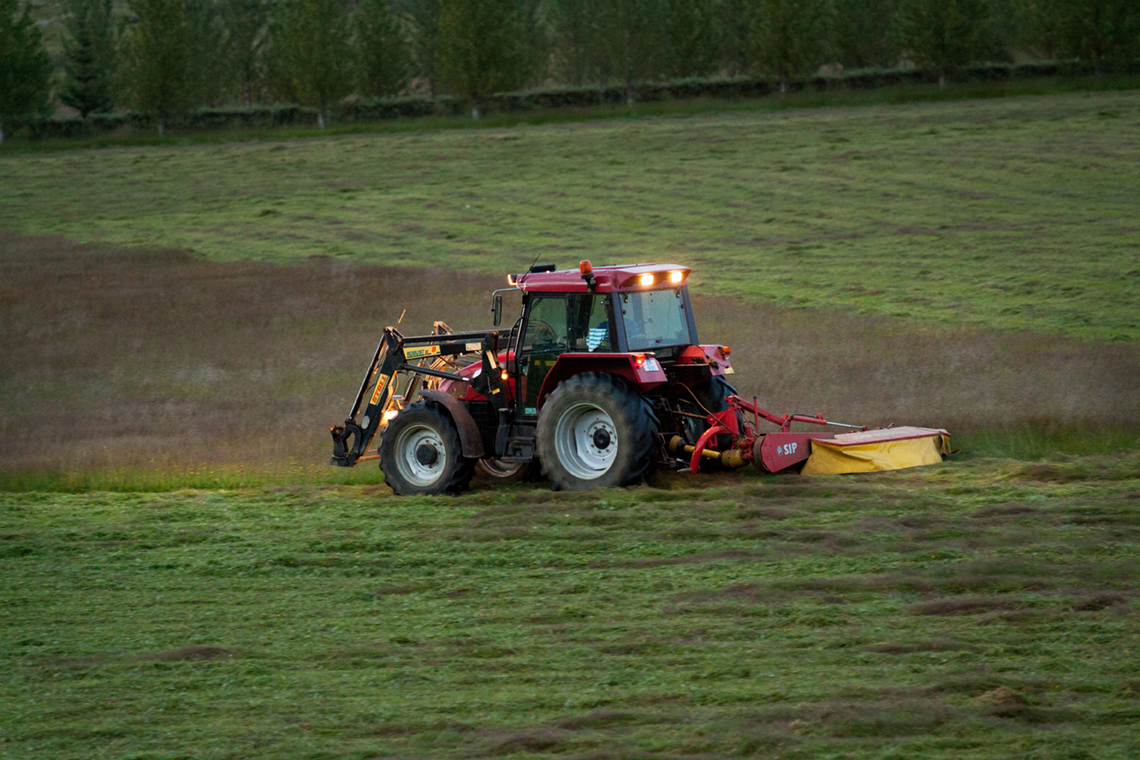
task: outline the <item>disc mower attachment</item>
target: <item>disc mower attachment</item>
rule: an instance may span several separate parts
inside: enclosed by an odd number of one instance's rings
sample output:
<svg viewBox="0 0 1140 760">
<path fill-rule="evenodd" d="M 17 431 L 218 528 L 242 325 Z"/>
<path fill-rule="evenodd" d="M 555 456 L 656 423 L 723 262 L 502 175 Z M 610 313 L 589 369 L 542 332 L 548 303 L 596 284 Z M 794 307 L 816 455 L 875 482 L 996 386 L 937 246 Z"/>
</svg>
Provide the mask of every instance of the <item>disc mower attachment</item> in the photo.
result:
<svg viewBox="0 0 1140 760">
<path fill-rule="evenodd" d="M 831 438 L 834 434 L 828 433 L 774 432 L 766 434 L 756 440 L 752 450 L 754 467 L 761 472 L 774 473 L 782 471 L 807 460 L 811 454 L 813 440 Z"/>
<path fill-rule="evenodd" d="M 804 475 L 855 473 L 901 469 L 938 463 L 942 461 L 942 455 L 950 453 L 948 432 L 944 429 L 904 427 L 839 434 L 827 439 L 816 439 L 811 442 L 811 453 L 801 470 Z"/>
</svg>

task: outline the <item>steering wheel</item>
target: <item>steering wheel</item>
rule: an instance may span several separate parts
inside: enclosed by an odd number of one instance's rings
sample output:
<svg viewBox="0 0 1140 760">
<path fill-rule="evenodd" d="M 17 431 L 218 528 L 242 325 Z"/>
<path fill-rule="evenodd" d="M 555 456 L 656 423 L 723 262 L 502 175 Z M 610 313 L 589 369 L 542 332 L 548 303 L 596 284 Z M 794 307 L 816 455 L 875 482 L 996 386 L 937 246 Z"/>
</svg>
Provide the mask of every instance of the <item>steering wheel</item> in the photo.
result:
<svg viewBox="0 0 1140 760">
<path fill-rule="evenodd" d="M 532 321 L 528 327 L 528 336 L 533 335 L 531 345 L 543 343 L 555 343 L 557 340 L 557 334 L 553 328 L 548 322 L 542 321 Z"/>
</svg>

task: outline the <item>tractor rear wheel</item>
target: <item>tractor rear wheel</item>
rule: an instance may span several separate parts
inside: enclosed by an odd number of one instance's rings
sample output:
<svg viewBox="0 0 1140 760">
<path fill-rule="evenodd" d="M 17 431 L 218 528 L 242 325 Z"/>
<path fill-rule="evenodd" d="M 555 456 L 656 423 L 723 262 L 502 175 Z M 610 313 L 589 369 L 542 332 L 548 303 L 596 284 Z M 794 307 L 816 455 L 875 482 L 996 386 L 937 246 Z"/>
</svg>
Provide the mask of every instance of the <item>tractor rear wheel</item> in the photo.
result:
<svg viewBox="0 0 1140 760">
<path fill-rule="evenodd" d="M 460 440 L 455 426 L 449 415 L 436 405 L 421 401 L 402 410 L 386 427 L 379 451 L 381 469 L 389 486 L 397 495 L 434 495 L 459 492 L 466 488 L 474 473 L 475 460 L 463 457 Z"/>
<path fill-rule="evenodd" d="M 539 416 L 537 431 L 538 456 L 544 473 L 556 489 L 583 491 L 596 488 L 624 486 L 637 482 L 651 465 L 658 432 L 658 420 L 646 399 L 622 379 L 603 373 L 583 373 L 560 384 L 547 400 Z"/>
</svg>

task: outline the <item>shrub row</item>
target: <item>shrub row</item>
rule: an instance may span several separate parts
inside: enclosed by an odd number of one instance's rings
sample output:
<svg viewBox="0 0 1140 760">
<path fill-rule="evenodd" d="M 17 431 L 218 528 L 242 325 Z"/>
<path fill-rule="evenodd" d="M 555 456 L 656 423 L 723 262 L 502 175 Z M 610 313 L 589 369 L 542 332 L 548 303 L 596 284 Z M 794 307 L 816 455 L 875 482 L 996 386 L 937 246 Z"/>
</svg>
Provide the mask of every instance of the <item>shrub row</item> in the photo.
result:
<svg viewBox="0 0 1140 760">
<path fill-rule="evenodd" d="M 170 127 L 192 131 L 266 128 L 317 125 L 317 110 L 294 105 L 273 105 L 242 108 L 208 108 L 169 121 Z M 766 96 L 779 88 L 776 79 L 769 77 L 741 77 L 733 78 L 699 78 L 635 84 L 632 89 L 634 100 L 646 102 L 708 98 L 728 99 Z M 593 85 L 577 87 L 561 87 L 495 94 L 481 103 L 483 112 L 517 112 L 540 109 L 569 108 L 619 104 L 627 99 L 626 87 L 619 85 Z M 351 100 L 343 103 L 333 112 L 340 121 L 369 122 L 436 115 L 456 115 L 464 111 L 464 104 L 450 96 L 435 99 L 414 97 Z M 93 115 L 86 118 L 58 118 L 30 121 L 26 126 L 30 139 L 87 137 L 123 129 L 143 131 L 155 128 L 153 116 L 138 112 Z M 937 74 L 931 70 L 854 70 L 834 75 L 819 75 L 787 82 L 788 91 L 866 90 L 910 84 L 925 84 L 937 81 Z M 1035 63 L 974 65 L 954 72 L 950 81 L 975 82 L 1044 78 L 1072 73 L 1064 63 L 1039 62 Z M 1140 62 L 1132 67 L 1133 73 L 1140 73 Z"/>
</svg>

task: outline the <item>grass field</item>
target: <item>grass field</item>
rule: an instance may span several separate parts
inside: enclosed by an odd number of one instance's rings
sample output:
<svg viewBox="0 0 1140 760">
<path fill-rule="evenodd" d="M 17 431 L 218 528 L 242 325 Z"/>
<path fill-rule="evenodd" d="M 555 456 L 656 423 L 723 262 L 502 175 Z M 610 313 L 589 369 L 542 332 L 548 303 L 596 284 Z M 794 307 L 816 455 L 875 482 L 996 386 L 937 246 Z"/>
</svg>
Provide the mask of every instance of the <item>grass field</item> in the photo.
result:
<svg viewBox="0 0 1140 760">
<path fill-rule="evenodd" d="M 1125 759 L 1140 756 L 1140 433 L 1139 94 L 1129 92 L 781 113 L 742 112 L 542 126 L 0 154 L 0 748 L 1 758 L 711 758 L 715 757 Z M 488 326 L 488 292 L 535 257 L 565 265 L 651 259 L 691 264 L 700 338 L 731 345 L 739 390 L 776 412 L 817 412 L 859 423 L 948 426 L 960 452 L 938 467 L 853 477 L 658 476 L 647 486 L 574 496 L 535 483 L 436 499 L 392 497 L 374 467 L 331 469 L 327 428 L 343 417 L 384 324 L 419 333 L 441 318 L 457 329 Z"/>
<path fill-rule="evenodd" d="M 433 319 L 443 317 L 457 330 L 488 326 L 489 291 L 502 285 L 501 277 L 421 268 L 376 268 L 328 259 L 286 267 L 250 262 L 212 263 L 170 251 L 129 251 L 106 245 L 81 246 L 56 238 L 29 238 L 0 233 L 0 300 L 5 316 L 0 325 L 0 489 L 145 489 L 377 481 L 374 465 L 347 471 L 328 467 L 330 425 L 342 421 L 383 326 L 400 320 L 407 334 L 429 331 Z M 1140 345 L 968 327 L 950 328 L 815 309 L 792 310 L 719 296 L 698 296 L 695 303 L 702 339 L 731 345 L 740 392 L 778 413 L 804 411 L 861 424 L 918 424 L 948 427 L 969 456 L 1039 457 L 1058 450 L 1076 454 L 1138 449 Z"/>
<path fill-rule="evenodd" d="M 0 571 L 5 579 L 0 645 L 0 755 L 15 758 L 326 758 L 443 757 L 706 758 L 736 756 L 795 758 L 1135 758 L 1140 751 L 1140 670 L 1137 666 L 1140 462 L 1135 453 L 1035 464 L 996 460 L 834 480 L 744 475 L 711 481 L 665 480 L 656 487 L 564 496 L 539 487 L 476 492 L 459 498 L 396 498 L 375 487 L 304 487 L 152 494 L 7 494 L 0 507 Z"/>
<path fill-rule="evenodd" d="M 443 267 L 496 273 L 524 269 L 536 256 L 568 266 L 587 256 L 597 262 L 673 259 L 695 267 L 694 285 L 702 292 L 791 305 L 828 306 L 954 325 L 975 324 L 1120 340 L 1140 337 L 1140 226 L 1140 96 L 1134 91 L 770 113 L 746 112 L 516 128 L 359 135 L 327 139 L 4 154 L 0 159 L 0 226 L 28 234 L 63 234 L 75 240 L 186 249 L 216 260 L 302 261 L 316 254 L 362 263 Z"/>
</svg>

